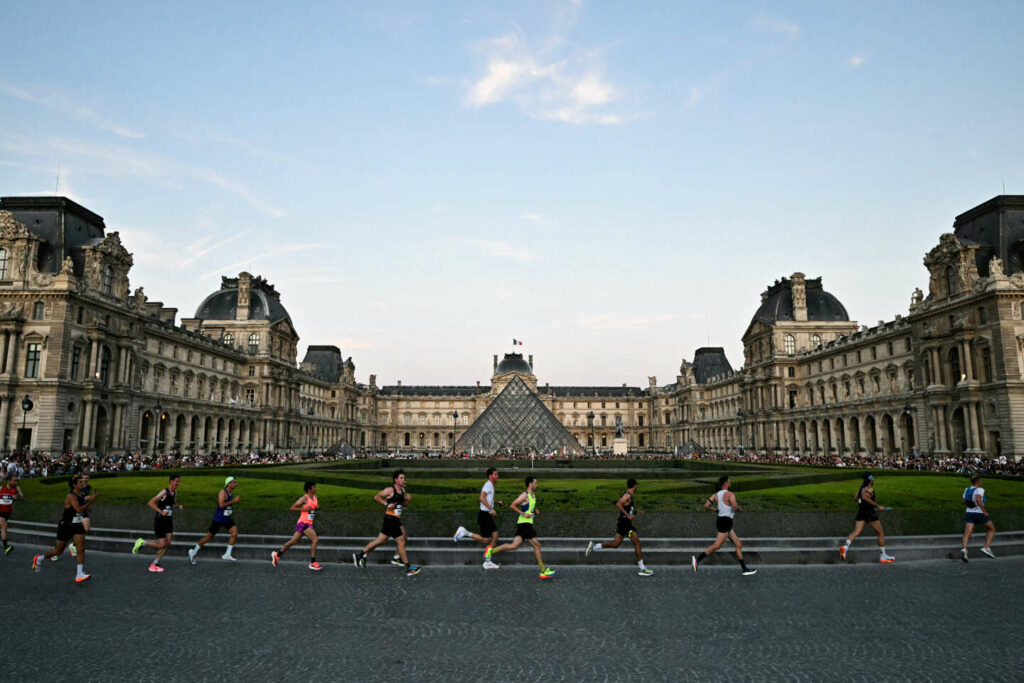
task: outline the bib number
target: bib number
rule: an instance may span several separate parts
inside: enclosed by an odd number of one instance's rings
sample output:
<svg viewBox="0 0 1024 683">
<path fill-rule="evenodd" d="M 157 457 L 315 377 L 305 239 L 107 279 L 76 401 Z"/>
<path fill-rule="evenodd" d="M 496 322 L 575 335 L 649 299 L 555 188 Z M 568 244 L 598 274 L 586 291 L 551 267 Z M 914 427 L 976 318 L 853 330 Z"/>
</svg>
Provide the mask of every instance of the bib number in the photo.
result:
<svg viewBox="0 0 1024 683">
<path fill-rule="evenodd" d="M 81 524 L 83 521 L 83 515 L 79 514 L 77 514 L 73 516 L 72 521 L 73 524 Z"/>
<path fill-rule="evenodd" d="M 228 508 L 224 508 L 223 513 L 222 513 L 224 517 L 230 517 L 232 514 L 232 508 L 230 507 L 226 507 Z"/>
<path fill-rule="evenodd" d="M 0 504 L 5 505 L 9 505 L 13 504 L 13 497 L 9 495 L 5 495 L 2 497 L 0 497 Z"/>
<path fill-rule="evenodd" d="M 308 513 L 309 518 L 311 521 L 315 518 L 316 510 L 309 510 Z"/>
<path fill-rule="evenodd" d="M 164 511 L 167 514 L 164 516 L 171 517 L 173 514 L 173 507 L 171 506 L 165 506 Z"/>
</svg>

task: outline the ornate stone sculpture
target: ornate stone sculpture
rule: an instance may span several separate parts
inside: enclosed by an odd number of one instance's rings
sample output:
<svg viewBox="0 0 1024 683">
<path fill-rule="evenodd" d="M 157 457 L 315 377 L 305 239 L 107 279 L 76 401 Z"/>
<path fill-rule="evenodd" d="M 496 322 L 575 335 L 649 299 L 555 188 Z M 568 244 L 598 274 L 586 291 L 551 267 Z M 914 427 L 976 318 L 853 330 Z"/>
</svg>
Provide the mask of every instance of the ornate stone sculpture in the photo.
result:
<svg viewBox="0 0 1024 683">
<path fill-rule="evenodd" d="M 999 257 L 994 256 L 990 259 L 989 266 L 989 275 L 992 277 L 1000 277 L 1004 276 L 1003 263 Z"/>
<path fill-rule="evenodd" d="M 616 432 L 616 438 L 625 438 L 625 430 L 623 422 L 621 416 L 616 416 L 616 426 L 615 424 Z"/>
</svg>

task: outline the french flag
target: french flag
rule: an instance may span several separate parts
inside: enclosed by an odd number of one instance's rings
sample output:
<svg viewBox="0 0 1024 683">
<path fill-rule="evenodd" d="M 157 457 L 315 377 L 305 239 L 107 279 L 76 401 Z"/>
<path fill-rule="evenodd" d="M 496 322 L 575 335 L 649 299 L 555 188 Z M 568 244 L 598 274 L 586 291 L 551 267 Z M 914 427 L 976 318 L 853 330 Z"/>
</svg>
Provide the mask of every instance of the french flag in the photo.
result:
<svg viewBox="0 0 1024 683">
<path fill-rule="evenodd" d="M 516 340 L 514 337 L 512 342 L 513 346 L 519 346 L 523 345 L 523 341 L 521 340 Z"/>
</svg>

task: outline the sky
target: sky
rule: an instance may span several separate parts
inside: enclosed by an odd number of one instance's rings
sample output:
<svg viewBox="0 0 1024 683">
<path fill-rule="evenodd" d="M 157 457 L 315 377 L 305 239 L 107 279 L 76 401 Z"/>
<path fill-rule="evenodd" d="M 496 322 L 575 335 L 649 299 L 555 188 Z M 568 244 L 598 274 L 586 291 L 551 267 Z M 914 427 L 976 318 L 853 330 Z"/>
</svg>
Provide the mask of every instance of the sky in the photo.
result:
<svg viewBox="0 0 1024 683">
<path fill-rule="evenodd" d="M 91 3 L 0 0 L 5 31 L 0 58 L 0 195 L 66 195 L 104 217 L 134 255 L 131 283 L 188 318 L 225 277 L 247 270 L 275 284 L 304 345 L 333 344 L 352 357 L 361 383 L 375 373 L 378 384 L 470 384 L 489 381 L 493 357 L 521 338 L 541 384 L 646 386 L 650 375 L 666 385 L 699 346 L 723 346 L 734 367 L 742 365 L 742 336 L 769 283 L 797 271 L 819 277 L 856 320 L 868 326 L 906 314 L 912 290 L 928 286 L 922 259 L 957 215 L 1001 193 L 1024 194 L 1024 62 L 1019 53 L 1022 2 L 440 2 L 257 2 Z"/>
</svg>

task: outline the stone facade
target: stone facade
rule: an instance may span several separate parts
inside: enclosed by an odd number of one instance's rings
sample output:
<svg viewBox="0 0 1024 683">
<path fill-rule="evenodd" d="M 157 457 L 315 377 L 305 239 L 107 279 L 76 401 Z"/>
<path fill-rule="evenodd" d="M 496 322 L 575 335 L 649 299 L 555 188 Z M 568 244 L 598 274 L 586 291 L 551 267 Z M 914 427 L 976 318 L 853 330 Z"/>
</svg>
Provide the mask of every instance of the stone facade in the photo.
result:
<svg viewBox="0 0 1024 683">
<path fill-rule="evenodd" d="M 65 198 L 4 198 L 0 203 L 0 425 L 5 450 L 26 444 L 43 451 L 224 453 L 336 448 L 343 442 L 375 450 L 447 451 L 509 382 L 518 376 L 582 445 L 610 452 L 620 418 L 631 450 L 737 449 L 838 455 L 907 452 L 1024 456 L 1024 197 L 998 197 L 956 218 L 954 234 L 945 234 L 923 260 L 929 274 L 928 293 L 915 290 L 907 314 L 869 328 L 849 319 L 844 306 L 816 280 L 797 272 L 770 285 L 743 337 L 745 363 L 735 372 L 720 348 L 697 349 L 693 363 L 683 362 L 675 382 L 663 386 L 650 376 L 647 386 L 577 387 L 538 384 L 532 356 L 494 356 L 490 384 L 465 386 L 378 386 L 374 374 L 366 384 L 356 383 L 354 363 L 333 346 L 310 346 L 302 363 L 296 362 L 299 336 L 274 287 L 263 278 L 244 272 L 228 279 L 198 306 L 195 317 L 177 320 L 177 310 L 148 300 L 141 287 L 132 291 L 128 281 L 133 258 L 115 233 L 106 234 L 102 218 Z M 30 412 L 20 409 L 25 395 L 35 403 Z"/>
</svg>

